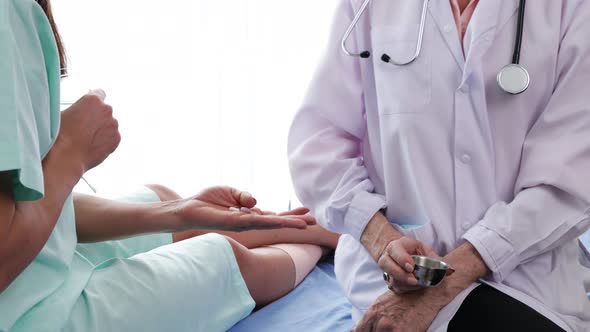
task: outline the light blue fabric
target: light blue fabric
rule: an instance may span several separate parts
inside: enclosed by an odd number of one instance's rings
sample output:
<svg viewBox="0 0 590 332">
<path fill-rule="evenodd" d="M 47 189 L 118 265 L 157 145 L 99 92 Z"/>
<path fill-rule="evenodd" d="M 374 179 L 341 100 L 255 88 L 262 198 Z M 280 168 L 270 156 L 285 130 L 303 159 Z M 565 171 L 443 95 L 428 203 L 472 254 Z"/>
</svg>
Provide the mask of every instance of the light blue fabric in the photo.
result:
<svg viewBox="0 0 590 332">
<path fill-rule="evenodd" d="M 34 201 L 44 196 L 44 182 L 42 161 L 54 143 L 58 132 L 59 124 L 59 91 L 60 69 L 57 48 L 51 27 L 45 14 L 39 5 L 33 0 L 0 0 L 0 172 L 9 172 L 12 177 L 12 190 L 15 201 Z M 0 294 L 0 331 L 59 331 L 90 276 L 92 265 L 75 251 L 77 240 L 76 236 L 74 210 L 71 197 L 68 197 L 49 239 L 38 255 L 7 289 Z"/>
<path fill-rule="evenodd" d="M 77 250 L 90 260 L 96 267 L 84 291 L 74 307 L 70 319 L 64 331 L 166 331 L 209 332 L 224 331 L 251 312 L 255 305 L 244 282 L 231 247 L 225 238 L 216 234 L 207 235 L 173 244 L 171 234 L 152 234 L 114 241 L 78 245 Z M 126 196 L 115 198 L 122 201 L 141 202 L 158 202 L 158 196 L 148 188 L 143 187 Z"/>
<path fill-rule="evenodd" d="M 346 299 L 335 278 L 333 260 L 321 262 L 302 283 L 288 295 L 256 312 L 233 327 L 230 332 L 302 332 L 319 332 L 350 331 L 354 326 L 351 315 L 351 306 Z"/>
<path fill-rule="evenodd" d="M 208 234 L 158 248 L 127 258 L 116 258 L 106 261 L 95 269 L 82 295 L 74 307 L 69 321 L 62 332 L 136 331 L 149 332 L 171 331 L 178 332 L 223 332 L 248 315 L 254 308 L 255 304 L 242 277 L 230 244 L 223 236 L 216 234 Z"/>
<path fill-rule="evenodd" d="M 43 174 L 41 168 L 41 162 L 53 144 L 58 132 L 59 124 L 59 82 L 60 78 L 58 53 L 53 33 L 46 16 L 37 3 L 31 0 L 0 0 L 0 157 L 0 171 L 12 171 L 14 198 L 19 201 L 27 201 L 40 199 L 44 192 Z"/>
</svg>

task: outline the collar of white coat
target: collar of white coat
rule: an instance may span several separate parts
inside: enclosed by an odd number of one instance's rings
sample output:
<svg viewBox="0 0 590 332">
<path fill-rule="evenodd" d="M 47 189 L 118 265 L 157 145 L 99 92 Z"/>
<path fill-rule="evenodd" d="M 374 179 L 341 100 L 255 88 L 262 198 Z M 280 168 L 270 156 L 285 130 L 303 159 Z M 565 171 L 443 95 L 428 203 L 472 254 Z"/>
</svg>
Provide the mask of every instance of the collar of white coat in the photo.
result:
<svg viewBox="0 0 590 332">
<path fill-rule="evenodd" d="M 389 1 L 381 0 L 373 0 L 371 7 L 371 18 L 372 26 L 384 26 L 418 24 L 420 23 L 423 0 L 408 1 L 404 0 Z M 519 4 L 519 0 L 480 0 L 470 22 L 470 28 L 475 36 L 479 36 L 493 29 L 498 30 L 509 21 L 512 16 L 516 14 Z M 442 33 L 447 23 L 455 24 L 449 0 L 428 0 L 428 10 L 429 14 L 427 19 L 434 19 Z"/>
<path fill-rule="evenodd" d="M 480 0 L 474 13 L 469 23 L 465 36 L 465 54 L 474 55 L 471 48 L 475 47 L 479 48 L 478 55 L 482 55 L 492 44 L 495 39 L 497 34 L 504 28 L 507 23 L 514 20 L 518 10 L 519 0 Z M 445 26 L 456 25 L 451 9 L 449 0 L 430 0 L 429 12 L 445 40 L 455 55 L 460 66 L 464 66 L 465 60 L 459 40 L 458 34 L 448 34 L 443 33 Z M 516 31 L 516 25 L 513 30 Z"/>
<path fill-rule="evenodd" d="M 493 42 L 497 33 L 515 16 L 518 10 L 519 0 L 480 0 L 468 26 L 465 38 L 472 42 L 466 43 L 472 46 L 476 44 L 481 48 L 480 52 L 484 52 Z M 423 2 L 419 0 L 408 1 L 404 0 L 393 1 L 389 0 L 376 0 L 372 2 L 371 15 L 371 27 L 378 27 L 404 25 L 416 25 L 420 24 L 422 6 Z M 449 26 L 455 28 L 456 24 L 452 12 L 449 0 L 429 0 L 427 20 L 433 20 L 441 35 L 453 53 L 460 67 L 464 66 L 465 60 L 458 34 L 446 33 Z"/>
</svg>

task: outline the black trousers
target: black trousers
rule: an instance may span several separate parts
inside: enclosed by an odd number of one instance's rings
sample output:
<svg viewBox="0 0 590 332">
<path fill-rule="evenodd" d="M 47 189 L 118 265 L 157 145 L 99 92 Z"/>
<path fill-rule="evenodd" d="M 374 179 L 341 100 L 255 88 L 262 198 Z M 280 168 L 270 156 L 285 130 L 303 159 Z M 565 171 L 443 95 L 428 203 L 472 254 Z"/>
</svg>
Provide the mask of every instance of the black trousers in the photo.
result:
<svg viewBox="0 0 590 332">
<path fill-rule="evenodd" d="M 508 332 L 512 331 L 517 332 L 563 332 L 564 330 L 538 312 L 519 301 L 487 285 L 483 284 L 472 291 L 467 297 L 450 323 L 448 329 L 449 332 L 464 332 L 469 331 L 488 332 Z"/>
</svg>

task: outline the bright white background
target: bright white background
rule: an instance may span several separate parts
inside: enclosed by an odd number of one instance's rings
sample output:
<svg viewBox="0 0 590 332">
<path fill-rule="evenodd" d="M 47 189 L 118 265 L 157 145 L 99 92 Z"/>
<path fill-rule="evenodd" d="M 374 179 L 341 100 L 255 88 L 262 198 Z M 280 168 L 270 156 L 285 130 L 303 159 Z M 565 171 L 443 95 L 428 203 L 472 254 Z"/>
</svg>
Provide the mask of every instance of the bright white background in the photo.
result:
<svg viewBox="0 0 590 332">
<path fill-rule="evenodd" d="M 337 0 L 170 0 L 164 1 L 142 0 L 53 0 L 54 14 L 67 49 L 71 75 L 62 84 L 62 101 L 74 100 L 91 88 L 103 88 L 107 93 L 107 102 L 113 105 L 123 138 L 120 148 L 102 165 L 85 176 L 102 193 L 117 193 L 145 183 L 164 183 L 184 196 L 192 195 L 209 185 L 226 184 L 253 192 L 263 209 L 286 210 L 289 200 L 295 201 L 286 156 L 287 135 L 290 122 L 301 102 L 314 69 L 325 49 L 331 18 Z M 86 187 L 78 186 L 79 190 L 88 191 Z"/>
</svg>

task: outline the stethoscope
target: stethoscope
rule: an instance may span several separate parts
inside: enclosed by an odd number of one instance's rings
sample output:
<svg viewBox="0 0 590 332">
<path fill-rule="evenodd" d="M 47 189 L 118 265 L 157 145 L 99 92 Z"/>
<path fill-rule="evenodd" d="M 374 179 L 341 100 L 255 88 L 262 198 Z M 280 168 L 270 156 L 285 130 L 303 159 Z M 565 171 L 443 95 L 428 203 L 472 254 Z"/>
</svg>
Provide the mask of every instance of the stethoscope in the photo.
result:
<svg viewBox="0 0 590 332">
<path fill-rule="evenodd" d="M 530 83 L 530 76 L 525 67 L 520 64 L 520 59 L 523 36 L 524 20 L 526 0 L 520 0 L 518 18 L 516 37 L 512 63 L 502 68 L 497 76 L 497 83 L 502 90 L 510 94 L 516 95 L 526 91 Z M 419 56 L 421 52 L 429 0 L 424 0 L 423 5 L 419 30 L 418 39 L 413 57 L 405 62 L 392 59 L 389 55 L 384 53 L 380 58 L 383 62 L 398 66 L 408 65 L 415 61 Z M 367 50 L 357 53 L 353 53 L 348 50 L 346 44 L 352 33 L 372 0 L 365 0 L 358 11 L 355 15 L 352 22 L 345 33 L 341 41 L 341 47 L 346 55 L 359 57 L 365 59 L 371 57 L 371 51 Z"/>
</svg>

